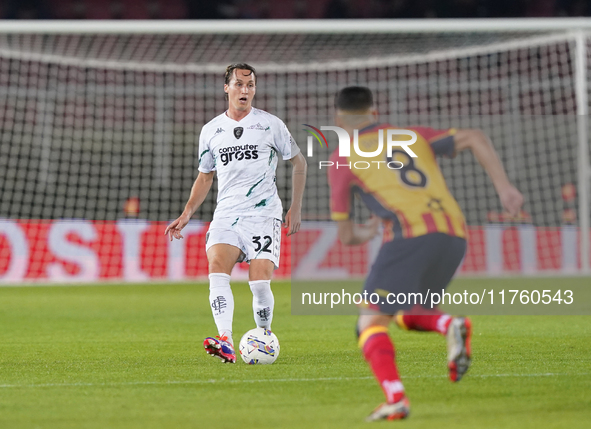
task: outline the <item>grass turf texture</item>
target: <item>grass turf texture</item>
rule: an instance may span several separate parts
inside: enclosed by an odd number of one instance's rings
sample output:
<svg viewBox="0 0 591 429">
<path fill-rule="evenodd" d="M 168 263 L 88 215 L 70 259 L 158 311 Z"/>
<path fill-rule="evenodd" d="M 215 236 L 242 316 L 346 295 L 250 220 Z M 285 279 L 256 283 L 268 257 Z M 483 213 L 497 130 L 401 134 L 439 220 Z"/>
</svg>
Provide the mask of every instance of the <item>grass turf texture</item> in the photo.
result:
<svg viewBox="0 0 591 429">
<path fill-rule="evenodd" d="M 182 284 L 134 286 L 0 288 L 0 428 L 229 428 L 250 426 L 258 428 L 368 428 L 363 418 L 382 401 L 382 394 L 356 347 L 353 316 L 291 316 L 288 284 L 275 282 L 276 311 L 273 327 L 281 342 L 281 355 L 272 366 L 249 366 L 240 361 L 235 365 L 223 364 L 202 351 L 202 338 L 216 333 L 207 298 L 207 286 Z M 444 340 L 440 335 L 401 331 L 392 327 L 399 368 L 411 402 L 411 417 L 404 422 L 386 423 L 408 428 L 588 428 L 591 420 L 591 318 L 586 316 L 474 316 L 473 367 L 461 383 L 451 384 L 446 377 Z M 246 284 L 233 284 L 236 303 L 235 326 L 236 338 L 253 327 L 250 292 Z M 502 280 L 508 289 L 520 287 L 521 280 Z M 589 279 L 568 279 L 573 282 L 589 282 Z M 474 281 L 461 279 L 457 283 Z"/>
</svg>

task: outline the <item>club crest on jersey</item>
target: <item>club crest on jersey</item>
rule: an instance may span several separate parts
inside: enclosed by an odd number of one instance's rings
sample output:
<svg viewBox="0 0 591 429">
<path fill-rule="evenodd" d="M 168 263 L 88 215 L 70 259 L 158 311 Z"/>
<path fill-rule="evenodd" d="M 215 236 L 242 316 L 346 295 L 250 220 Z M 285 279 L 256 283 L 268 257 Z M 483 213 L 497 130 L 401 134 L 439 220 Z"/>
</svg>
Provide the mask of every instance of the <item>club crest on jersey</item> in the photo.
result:
<svg viewBox="0 0 591 429">
<path fill-rule="evenodd" d="M 237 127 L 235 128 L 234 128 L 233 132 L 236 139 L 240 139 L 243 133 L 243 127 Z"/>
</svg>

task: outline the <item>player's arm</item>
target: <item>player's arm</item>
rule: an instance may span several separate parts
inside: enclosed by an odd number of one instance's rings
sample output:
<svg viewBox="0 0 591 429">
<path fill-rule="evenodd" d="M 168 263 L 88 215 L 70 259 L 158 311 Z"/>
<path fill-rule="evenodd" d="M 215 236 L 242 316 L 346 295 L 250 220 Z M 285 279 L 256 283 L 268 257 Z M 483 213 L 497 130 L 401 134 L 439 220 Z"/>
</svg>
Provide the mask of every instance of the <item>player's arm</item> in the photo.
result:
<svg viewBox="0 0 591 429">
<path fill-rule="evenodd" d="M 287 230 L 287 236 L 297 233 L 299 231 L 301 224 L 301 212 L 303 196 L 306 181 L 307 163 L 304 157 L 300 152 L 297 155 L 290 159 L 292 166 L 292 194 L 291 205 L 286 215 L 285 224 Z"/>
<path fill-rule="evenodd" d="M 378 234 L 380 221 L 379 217 L 373 216 L 364 224 L 356 224 L 350 219 L 337 221 L 339 240 L 345 245 L 358 245 L 363 244 L 371 240 Z"/>
<path fill-rule="evenodd" d="M 357 178 L 349 168 L 341 168 L 337 169 L 327 169 L 330 192 L 331 218 L 337 222 L 338 234 L 339 240 L 345 245 L 357 245 L 365 243 L 373 238 L 378 233 L 379 223 L 379 218 L 373 216 L 364 224 L 360 225 L 353 222 L 352 217 L 352 184 L 358 184 Z M 337 164 L 340 159 L 335 151 L 331 157 L 330 160 Z"/>
<path fill-rule="evenodd" d="M 508 178 L 500 160 L 489 139 L 481 130 L 475 129 L 460 129 L 454 134 L 455 151 L 460 152 L 467 149 L 471 150 L 474 156 L 485 170 L 491 179 L 503 206 L 512 216 L 518 216 L 523 203 L 523 196 L 511 183 Z"/>
<path fill-rule="evenodd" d="M 176 220 L 169 224 L 165 231 L 165 235 L 169 235 L 171 242 L 173 237 L 179 239 L 183 238 L 180 232 L 188 223 L 192 216 L 204 201 L 212 185 L 215 172 L 212 171 L 208 173 L 200 172 L 192 187 L 190 196 L 183 212 Z"/>
</svg>

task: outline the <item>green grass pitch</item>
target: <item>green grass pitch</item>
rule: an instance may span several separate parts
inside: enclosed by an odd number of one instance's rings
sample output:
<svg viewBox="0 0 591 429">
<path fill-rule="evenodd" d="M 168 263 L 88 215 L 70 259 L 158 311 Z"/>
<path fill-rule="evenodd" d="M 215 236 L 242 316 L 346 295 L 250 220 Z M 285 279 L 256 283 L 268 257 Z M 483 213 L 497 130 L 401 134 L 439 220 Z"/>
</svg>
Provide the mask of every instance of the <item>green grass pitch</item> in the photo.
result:
<svg viewBox="0 0 591 429">
<path fill-rule="evenodd" d="M 356 346 L 353 316 L 291 316 L 290 311 L 290 291 L 287 283 L 274 282 L 276 309 L 273 327 L 281 342 L 281 355 L 272 366 L 248 366 L 240 360 L 236 365 L 222 364 L 202 351 L 202 338 L 215 334 L 206 284 L 180 284 L 0 288 L 0 428 L 245 428 L 364 428 L 375 424 L 409 428 L 591 428 L 591 316 L 473 316 L 473 368 L 458 385 L 447 381 L 444 338 L 435 334 L 404 332 L 392 327 L 399 368 L 411 403 L 411 416 L 404 422 L 366 423 L 362 420 L 383 398 Z M 251 293 L 246 284 L 234 283 L 236 310 L 234 321 L 236 341 L 252 326 Z M 519 286 L 519 280 L 503 280 L 507 288 Z M 590 282 L 588 278 L 562 281 Z"/>
</svg>

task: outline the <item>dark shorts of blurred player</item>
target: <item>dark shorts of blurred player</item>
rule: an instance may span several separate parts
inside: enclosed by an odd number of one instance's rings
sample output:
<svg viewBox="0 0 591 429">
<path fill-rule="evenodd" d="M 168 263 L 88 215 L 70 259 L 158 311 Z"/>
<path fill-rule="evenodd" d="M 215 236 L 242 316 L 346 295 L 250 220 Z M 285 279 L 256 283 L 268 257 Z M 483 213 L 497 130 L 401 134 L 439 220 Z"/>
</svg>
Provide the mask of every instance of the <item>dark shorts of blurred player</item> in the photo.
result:
<svg viewBox="0 0 591 429">
<path fill-rule="evenodd" d="M 382 314 L 394 315 L 403 310 L 413 309 L 413 312 L 429 314 L 436 307 L 432 305 L 430 292 L 436 292 L 441 293 L 449 284 L 461 263 L 466 252 L 467 244 L 464 238 L 453 236 L 443 233 L 432 233 L 416 237 L 389 241 L 383 244 L 364 284 L 364 290 L 368 294 L 377 294 L 380 298 L 378 304 L 369 304 L 369 309 Z"/>
</svg>

